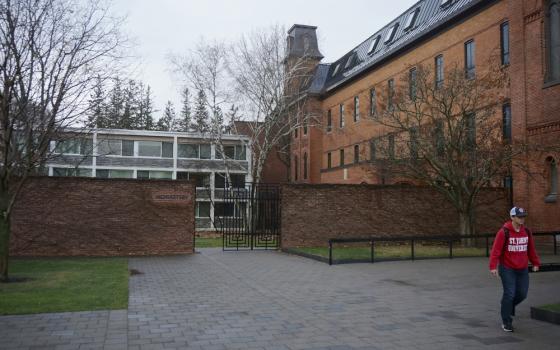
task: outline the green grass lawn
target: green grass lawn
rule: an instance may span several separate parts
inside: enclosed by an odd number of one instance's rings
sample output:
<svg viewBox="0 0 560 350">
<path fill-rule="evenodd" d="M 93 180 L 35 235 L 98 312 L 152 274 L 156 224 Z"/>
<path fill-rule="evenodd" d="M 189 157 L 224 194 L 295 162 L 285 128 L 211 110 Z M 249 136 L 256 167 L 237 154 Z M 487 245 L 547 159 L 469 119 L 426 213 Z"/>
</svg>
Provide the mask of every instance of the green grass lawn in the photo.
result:
<svg viewBox="0 0 560 350">
<path fill-rule="evenodd" d="M 558 304 L 552 304 L 540 306 L 539 308 L 549 310 L 555 312 L 560 313 L 560 303 L 556 303 Z"/>
<path fill-rule="evenodd" d="M 196 237 L 195 240 L 195 248 L 204 248 L 217 247 L 221 248 L 223 243 L 222 238 L 223 237 L 215 238 L 206 238 Z"/>
<path fill-rule="evenodd" d="M 17 314 L 115 309 L 126 309 L 128 304 L 128 263 L 126 258 L 38 258 L 36 259 L 12 259 L 10 263 L 10 278 L 27 278 L 27 281 L 20 282 L 0 283 L 0 315 Z"/>
<path fill-rule="evenodd" d="M 403 259 L 410 258 L 411 254 L 411 249 L 410 245 L 376 245 L 374 251 L 374 259 Z M 334 246 L 332 251 L 334 260 L 369 260 L 371 256 L 371 251 L 370 247 L 341 247 Z M 426 258 L 449 257 L 449 249 L 447 246 L 425 245 L 415 244 L 415 258 Z M 459 257 L 472 256 L 486 256 L 486 248 L 475 248 L 453 247 L 453 256 Z M 329 255 L 329 251 L 327 247 L 318 247 L 316 248 L 297 248 L 292 250 L 327 258 Z"/>
</svg>

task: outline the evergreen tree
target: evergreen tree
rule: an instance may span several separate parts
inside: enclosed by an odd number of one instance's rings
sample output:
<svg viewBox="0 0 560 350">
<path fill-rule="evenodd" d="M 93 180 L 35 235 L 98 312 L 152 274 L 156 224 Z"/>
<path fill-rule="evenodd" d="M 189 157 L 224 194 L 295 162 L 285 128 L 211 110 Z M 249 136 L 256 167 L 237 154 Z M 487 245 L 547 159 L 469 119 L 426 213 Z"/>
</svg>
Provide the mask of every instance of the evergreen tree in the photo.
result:
<svg viewBox="0 0 560 350">
<path fill-rule="evenodd" d="M 104 94 L 103 83 L 99 75 L 96 79 L 95 86 L 90 98 L 87 119 L 86 123 L 86 127 L 91 128 L 96 128 L 94 127 L 102 128 L 104 123 L 105 113 L 105 98 Z"/>
<path fill-rule="evenodd" d="M 118 127 L 122 129 L 127 129 L 129 130 L 138 128 L 138 107 L 137 103 L 138 88 L 137 83 L 133 80 L 129 78 L 128 83 L 123 92 L 123 99 L 122 103 L 123 107 L 123 111 L 118 123 Z"/>
<path fill-rule="evenodd" d="M 110 93 L 108 104 L 108 114 L 105 120 L 104 127 L 109 128 L 120 128 L 124 110 L 124 100 L 120 77 L 116 77 L 114 80 L 114 84 L 112 89 Z"/>
<path fill-rule="evenodd" d="M 234 132 L 235 132 L 235 126 L 234 124 L 239 118 L 238 114 L 239 108 L 234 105 L 231 105 L 231 106 L 225 117 L 226 121 L 224 121 L 228 124 L 224 125 L 224 132 L 230 134 Z"/>
<path fill-rule="evenodd" d="M 178 127 L 179 131 L 188 132 L 191 127 L 191 121 L 192 117 L 191 114 L 190 95 L 189 90 L 186 86 L 182 92 L 182 107 L 180 115 L 179 125 Z"/>
<path fill-rule="evenodd" d="M 208 111 L 206 107 L 206 96 L 204 90 L 199 90 L 198 92 L 195 109 L 194 114 L 194 123 L 195 121 L 194 127 L 196 131 L 204 133 L 209 131 L 209 125 L 208 121 L 209 117 Z"/>
<path fill-rule="evenodd" d="M 174 107 L 171 101 L 168 101 L 165 108 L 164 113 L 157 122 L 156 129 L 162 131 L 172 131 L 176 130 L 176 116 Z"/>
<path fill-rule="evenodd" d="M 146 130 L 154 130 L 155 127 L 153 117 L 153 103 L 151 95 L 151 88 L 148 84 L 146 91 L 143 101 L 142 105 L 144 110 L 143 111 L 143 115 L 141 118 L 142 124 L 142 128 Z"/>
</svg>

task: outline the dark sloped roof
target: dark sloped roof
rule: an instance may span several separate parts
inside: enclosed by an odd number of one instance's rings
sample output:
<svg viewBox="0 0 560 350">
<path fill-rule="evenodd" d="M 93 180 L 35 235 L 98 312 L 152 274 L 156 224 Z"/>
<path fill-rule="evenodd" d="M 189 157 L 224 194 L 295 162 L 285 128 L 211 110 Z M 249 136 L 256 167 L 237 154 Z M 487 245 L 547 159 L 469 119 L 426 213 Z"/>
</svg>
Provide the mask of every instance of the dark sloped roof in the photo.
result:
<svg viewBox="0 0 560 350">
<path fill-rule="evenodd" d="M 400 51 L 410 46 L 436 30 L 443 28 L 454 20 L 464 15 L 479 5 L 492 2 L 497 0 L 451 0 L 447 5 L 441 6 L 442 0 L 420 0 L 391 22 L 328 67 L 328 72 L 323 71 L 324 67 L 316 72 L 315 80 L 311 85 L 316 93 L 321 85 L 321 92 L 328 92 L 376 65 Z M 417 9 L 419 11 L 413 26 L 405 29 L 408 16 Z M 386 43 L 385 40 L 388 33 L 396 23 L 398 26 L 391 41 Z M 368 51 L 372 43 L 380 35 L 380 39 L 372 53 Z"/>
<path fill-rule="evenodd" d="M 307 91 L 312 94 L 319 94 L 321 93 L 326 82 L 329 70 L 330 64 L 319 64 L 316 68 L 312 82 Z"/>
</svg>

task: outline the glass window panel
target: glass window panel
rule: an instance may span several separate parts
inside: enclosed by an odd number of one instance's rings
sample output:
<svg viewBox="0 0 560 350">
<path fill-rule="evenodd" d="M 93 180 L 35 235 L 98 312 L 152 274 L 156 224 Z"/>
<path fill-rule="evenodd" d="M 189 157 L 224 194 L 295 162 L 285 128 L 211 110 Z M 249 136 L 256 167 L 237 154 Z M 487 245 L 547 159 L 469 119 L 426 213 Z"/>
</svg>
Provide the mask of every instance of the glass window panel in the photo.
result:
<svg viewBox="0 0 560 350">
<path fill-rule="evenodd" d="M 137 179 L 149 179 L 150 177 L 150 173 L 149 171 L 139 170 L 137 172 Z"/>
<path fill-rule="evenodd" d="M 196 216 L 198 217 L 205 218 L 210 217 L 210 203 L 208 202 L 197 202 L 196 205 L 197 210 L 196 211 Z"/>
<path fill-rule="evenodd" d="M 67 168 L 53 168 L 53 176 L 58 177 L 62 177 L 67 176 Z"/>
<path fill-rule="evenodd" d="M 178 157 L 181 158 L 199 158 L 199 145 L 197 144 L 179 144 L 178 147 Z"/>
<path fill-rule="evenodd" d="M 229 203 L 217 202 L 219 203 L 215 203 L 215 216 L 222 217 L 229 217 L 234 216 L 234 205 L 233 203 Z"/>
<path fill-rule="evenodd" d="M 122 155 L 122 144 L 121 140 L 101 140 L 99 143 L 98 150 L 98 154 L 101 155 L 118 155 L 118 156 Z"/>
<path fill-rule="evenodd" d="M 99 178 L 109 178 L 109 170 L 105 169 L 97 169 L 96 172 L 96 177 Z"/>
<path fill-rule="evenodd" d="M 238 145 L 236 146 L 235 147 L 235 159 L 238 160 L 246 160 L 246 149 L 245 145 Z"/>
<path fill-rule="evenodd" d="M 138 156 L 143 157 L 161 157 L 161 152 L 162 142 L 157 141 L 138 141 Z"/>
<path fill-rule="evenodd" d="M 55 152 L 61 154 L 80 154 L 80 145 L 81 141 L 80 140 L 68 139 L 70 140 L 65 140 L 57 141 L 56 144 Z"/>
<path fill-rule="evenodd" d="M 224 174 L 216 173 L 215 174 L 215 188 L 225 188 L 225 183 L 226 181 L 225 176 Z"/>
<path fill-rule="evenodd" d="M 189 174 L 188 172 L 184 172 L 178 171 L 177 174 L 177 179 L 180 180 L 188 180 L 189 178 Z"/>
<path fill-rule="evenodd" d="M 171 142 L 162 142 L 162 157 L 165 158 L 173 158 L 173 143 Z"/>
<path fill-rule="evenodd" d="M 84 177 L 91 177 L 92 175 L 92 171 L 91 169 L 87 169 L 79 168 L 77 171 L 77 176 Z"/>
<path fill-rule="evenodd" d="M 206 187 L 210 185 L 210 173 L 189 173 L 189 178 L 195 181 L 196 187 Z"/>
<path fill-rule="evenodd" d="M 133 178 L 133 171 L 131 170 L 110 170 L 110 178 Z"/>
<path fill-rule="evenodd" d="M 125 156 L 134 156 L 134 141 L 130 140 L 122 140 L 122 155 Z"/>
<path fill-rule="evenodd" d="M 210 159 L 211 157 L 211 145 L 209 144 L 201 144 L 200 147 L 200 159 Z"/>
<path fill-rule="evenodd" d="M 93 140 L 91 139 L 82 139 L 80 142 L 80 154 L 83 155 L 92 155 L 93 153 Z"/>
<path fill-rule="evenodd" d="M 172 179 L 172 172 L 164 171 L 150 171 L 150 179 Z"/>
</svg>

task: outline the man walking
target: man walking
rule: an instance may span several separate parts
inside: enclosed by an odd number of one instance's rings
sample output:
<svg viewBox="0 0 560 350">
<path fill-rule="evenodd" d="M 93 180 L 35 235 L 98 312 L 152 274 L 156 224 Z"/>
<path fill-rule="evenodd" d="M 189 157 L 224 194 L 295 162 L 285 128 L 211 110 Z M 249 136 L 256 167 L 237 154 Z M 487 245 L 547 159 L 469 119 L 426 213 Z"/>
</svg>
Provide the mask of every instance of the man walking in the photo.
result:
<svg viewBox="0 0 560 350">
<path fill-rule="evenodd" d="M 534 241 L 531 232 L 524 225 L 524 221 L 527 214 L 523 208 L 515 207 L 510 210 L 511 221 L 506 222 L 496 235 L 491 252 L 489 264 L 490 273 L 495 276 L 500 275 L 503 287 L 503 293 L 501 305 L 502 329 L 507 332 L 513 332 L 512 318 L 515 314 L 515 307 L 525 299 L 527 295 L 529 285 L 528 266 L 529 259 L 533 265 L 533 272 L 539 271 L 540 261 L 535 249 Z"/>
</svg>

